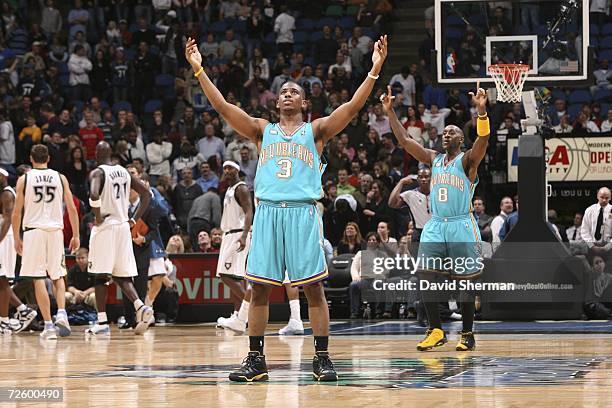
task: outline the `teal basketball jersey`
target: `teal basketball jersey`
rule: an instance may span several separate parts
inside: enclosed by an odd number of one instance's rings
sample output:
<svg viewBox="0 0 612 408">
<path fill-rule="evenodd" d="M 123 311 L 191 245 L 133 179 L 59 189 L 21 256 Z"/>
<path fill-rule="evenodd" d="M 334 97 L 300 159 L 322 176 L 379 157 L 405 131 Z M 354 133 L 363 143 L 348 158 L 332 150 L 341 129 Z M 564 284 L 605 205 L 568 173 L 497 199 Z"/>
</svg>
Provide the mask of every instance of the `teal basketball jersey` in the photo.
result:
<svg viewBox="0 0 612 408">
<path fill-rule="evenodd" d="M 254 184 L 255 196 L 258 200 L 277 201 L 309 201 L 321 199 L 323 193 L 322 189 L 321 178 L 324 168 L 317 152 L 311 123 L 304 123 L 290 135 L 285 134 L 278 123 L 274 124 L 270 123 L 265 128 L 262 141 Z"/>
<path fill-rule="evenodd" d="M 431 184 L 431 210 L 433 215 L 441 217 L 451 217 L 467 215 L 471 212 L 471 204 L 474 190 L 478 182 L 477 176 L 473 184 L 467 176 L 463 168 L 462 161 L 463 151 L 452 161 L 445 164 L 446 154 L 438 154 L 433 161 L 432 165 Z"/>
</svg>

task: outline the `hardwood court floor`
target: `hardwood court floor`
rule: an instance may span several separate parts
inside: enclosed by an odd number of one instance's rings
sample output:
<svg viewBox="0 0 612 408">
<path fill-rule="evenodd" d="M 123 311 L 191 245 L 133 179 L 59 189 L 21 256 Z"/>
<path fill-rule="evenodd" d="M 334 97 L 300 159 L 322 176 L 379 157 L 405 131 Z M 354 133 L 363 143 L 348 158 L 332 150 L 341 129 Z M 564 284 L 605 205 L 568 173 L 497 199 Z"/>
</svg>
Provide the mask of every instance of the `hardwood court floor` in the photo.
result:
<svg viewBox="0 0 612 408">
<path fill-rule="evenodd" d="M 314 384 L 311 379 L 312 336 L 299 336 L 282 339 L 277 336 L 266 336 L 266 351 L 271 381 L 257 384 L 233 384 L 227 378 L 228 371 L 240 363 L 248 348 L 246 336 L 231 336 L 210 326 L 155 327 L 140 337 L 114 329 L 110 339 L 97 338 L 86 341 L 81 328 L 76 328 L 72 336 L 53 342 L 39 340 L 38 333 L 22 334 L 0 339 L 0 386 L 27 387 L 56 386 L 64 388 L 64 403 L 40 403 L 18 406 L 123 407 L 150 407 L 172 406 L 192 408 L 201 407 L 348 407 L 367 406 L 380 408 L 389 406 L 416 407 L 612 407 L 612 334 L 524 335 L 479 334 L 477 352 L 465 353 L 455 352 L 456 335 L 450 334 L 449 344 L 433 352 L 421 353 L 415 350 L 417 335 L 337 336 L 331 338 L 331 353 L 341 379 L 338 384 Z"/>
</svg>

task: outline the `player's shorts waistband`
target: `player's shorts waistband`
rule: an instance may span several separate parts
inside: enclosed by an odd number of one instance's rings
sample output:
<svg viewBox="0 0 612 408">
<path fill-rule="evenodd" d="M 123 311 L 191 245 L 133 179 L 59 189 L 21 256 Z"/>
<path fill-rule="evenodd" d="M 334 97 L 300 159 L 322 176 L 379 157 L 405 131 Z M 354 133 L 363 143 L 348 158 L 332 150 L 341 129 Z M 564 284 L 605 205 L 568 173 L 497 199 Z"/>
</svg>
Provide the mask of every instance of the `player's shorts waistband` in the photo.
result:
<svg viewBox="0 0 612 408">
<path fill-rule="evenodd" d="M 281 208 L 293 208 L 309 206 L 315 205 L 315 200 L 299 201 L 278 201 L 258 200 L 259 204 L 267 205 L 269 206 Z"/>
<path fill-rule="evenodd" d="M 432 215 L 431 219 L 440 222 L 449 222 L 465 220 L 469 220 L 471 216 L 470 213 L 456 216 L 440 216 Z"/>
</svg>

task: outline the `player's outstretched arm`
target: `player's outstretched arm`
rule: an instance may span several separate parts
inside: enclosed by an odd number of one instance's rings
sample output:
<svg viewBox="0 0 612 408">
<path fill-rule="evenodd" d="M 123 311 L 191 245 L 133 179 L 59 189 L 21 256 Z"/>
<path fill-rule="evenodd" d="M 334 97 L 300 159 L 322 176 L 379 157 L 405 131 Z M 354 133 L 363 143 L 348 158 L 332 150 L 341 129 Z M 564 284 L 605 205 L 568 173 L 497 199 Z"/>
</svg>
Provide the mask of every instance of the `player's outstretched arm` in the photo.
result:
<svg viewBox="0 0 612 408">
<path fill-rule="evenodd" d="M 135 214 L 134 213 L 133 219 L 136 221 L 140 219 L 149 205 L 151 200 L 151 192 L 148 187 L 137 178 L 131 175 L 131 188 L 136 191 L 139 195 L 140 199 L 140 204 Z"/>
<path fill-rule="evenodd" d="M 487 98 L 485 90 L 480 87 L 478 81 L 476 94 L 470 92 L 473 102 L 477 108 L 478 112 L 477 127 L 477 134 L 478 136 L 471 149 L 466 152 L 462 160 L 463 168 L 464 168 L 469 179 L 473 182 L 476 178 L 478 167 L 485 155 L 488 147 L 488 141 L 490 134 L 490 125 L 486 109 Z"/>
<path fill-rule="evenodd" d="M 190 64 L 197 78 L 204 93 L 210 102 L 212 106 L 236 132 L 256 143 L 261 139 L 265 126 L 269 123 L 265 119 L 251 118 L 248 114 L 238 107 L 227 102 L 221 93 L 215 86 L 202 68 L 202 58 L 195 40 L 189 37 L 185 47 L 185 55 L 186 59 Z"/>
<path fill-rule="evenodd" d="M 11 222 L 13 230 L 14 240 L 14 244 L 16 252 L 20 255 L 22 255 L 22 242 L 20 233 L 22 213 L 24 205 L 24 180 L 25 174 L 18 179 L 16 186 L 16 195 L 15 202 L 12 215 Z"/>
<path fill-rule="evenodd" d="M 72 237 L 70 241 L 69 248 L 72 254 L 76 253 L 80 246 L 80 239 L 79 232 L 80 230 L 78 214 L 68 182 L 65 176 L 60 175 L 64 193 L 64 197 L 63 197 L 71 226 L 72 232 Z"/>
<path fill-rule="evenodd" d="M 12 215 L 14 204 L 14 197 L 12 193 L 8 191 L 3 191 L 0 195 L 0 200 L 2 203 L 2 212 L 3 220 L 5 220 L 0 227 L 0 242 L 3 241 L 11 227 L 11 223 Z"/>
<path fill-rule="evenodd" d="M 398 141 L 407 152 L 421 162 L 431 166 L 431 164 L 438 153 L 433 150 L 424 148 L 421 144 L 416 141 L 409 136 L 406 129 L 402 125 L 393 109 L 393 102 L 394 96 L 392 96 L 391 87 L 387 86 L 387 93 L 381 96 L 381 102 L 384 110 L 388 115 L 391 128 Z"/>
<path fill-rule="evenodd" d="M 245 214 L 244 230 L 240 239 L 240 246 L 238 250 L 241 251 L 245 248 L 246 244 L 246 240 L 252 224 L 253 214 L 253 206 L 250 193 L 246 185 L 241 185 L 236 188 L 235 194 L 238 202 L 242 208 Z"/>
<path fill-rule="evenodd" d="M 357 90 L 349 102 L 345 103 L 339 107 L 328 116 L 313 121 L 313 130 L 316 136 L 322 140 L 324 144 L 330 139 L 336 135 L 346 127 L 354 116 L 356 116 L 363 107 L 373 89 L 376 79 L 371 77 L 378 77 L 387 56 L 387 35 L 381 37 L 374 45 L 374 49 L 372 57 L 373 66 L 371 71 Z"/>
</svg>

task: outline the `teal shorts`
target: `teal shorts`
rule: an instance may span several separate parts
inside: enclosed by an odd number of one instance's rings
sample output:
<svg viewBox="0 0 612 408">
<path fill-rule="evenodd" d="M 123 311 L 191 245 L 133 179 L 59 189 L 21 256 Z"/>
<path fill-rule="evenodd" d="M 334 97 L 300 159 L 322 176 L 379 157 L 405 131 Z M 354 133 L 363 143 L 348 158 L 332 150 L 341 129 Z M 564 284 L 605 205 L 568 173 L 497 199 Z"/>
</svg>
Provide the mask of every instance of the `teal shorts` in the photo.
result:
<svg viewBox="0 0 612 408">
<path fill-rule="evenodd" d="M 481 274 L 483 265 L 482 244 L 479 229 L 474 219 L 471 215 L 454 217 L 441 217 L 433 216 L 426 224 L 421 235 L 418 253 L 418 259 L 421 263 L 420 270 L 426 272 L 441 272 L 457 278 L 472 279 L 477 277 Z"/>
<path fill-rule="evenodd" d="M 260 201 L 255 212 L 253 224 L 251 249 L 248 256 L 246 278 L 249 282 L 278 286 L 282 286 L 286 272 L 292 286 L 303 286 L 316 283 L 327 278 L 328 273 L 323 246 L 323 230 L 321 217 L 314 202 L 278 202 Z"/>
</svg>

